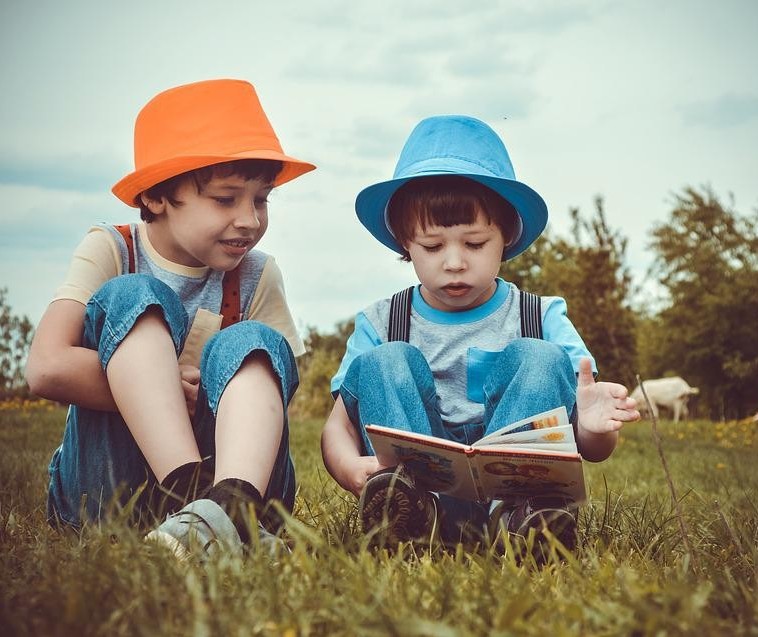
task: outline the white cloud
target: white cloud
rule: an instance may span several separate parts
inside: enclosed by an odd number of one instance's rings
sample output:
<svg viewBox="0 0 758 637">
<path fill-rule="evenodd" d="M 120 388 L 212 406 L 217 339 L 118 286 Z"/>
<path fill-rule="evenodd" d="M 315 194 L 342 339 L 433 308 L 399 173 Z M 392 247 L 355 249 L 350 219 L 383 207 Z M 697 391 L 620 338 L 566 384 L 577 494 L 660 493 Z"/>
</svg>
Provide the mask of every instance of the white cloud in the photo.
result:
<svg viewBox="0 0 758 637">
<path fill-rule="evenodd" d="M 467 113 L 485 119 L 504 137 L 518 176 L 540 192 L 548 202 L 553 230 L 566 230 L 570 205 L 590 213 L 595 194 L 604 195 L 609 224 L 629 237 L 630 260 L 639 281 L 645 271 L 647 231 L 670 212 L 670 194 L 687 185 L 711 184 L 718 195 L 734 193 L 738 211 L 758 207 L 755 99 L 758 83 L 753 67 L 758 48 L 753 32 L 758 16 L 756 3 L 725 0 L 716 10 L 703 0 L 674 0 L 664 5 L 618 2 L 525 3 L 504 0 L 465 7 L 451 0 L 373 4 L 328 1 L 259 3 L 238 0 L 222 3 L 135 0 L 127 5 L 78 0 L 62 4 L 51 1 L 3 4 L 0 24 L 2 146 L 0 150 L 0 285 L 7 285 L 12 305 L 36 320 L 62 276 L 72 249 L 91 222 L 124 222 L 136 217 L 109 193 L 113 182 L 131 170 L 132 123 L 140 107 L 160 89 L 209 77 L 243 77 L 253 82 L 287 152 L 318 164 L 319 170 L 283 187 L 273 198 L 271 228 L 260 247 L 276 255 L 284 272 L 293 309 L 301 324 L 327 329 L 381 295 L 386 295 L 413 280 L 412 269 L 371 238 L 353 215 L 355 193 L 367 185 L 390 177 L 400 148 L 419 118 L 445 112 Z"/>
<path fill-rule="evenodd" d="M 722 128 L 742 125 L 758 118 L 758 94 L 741 94 L 729 93 L 707 100 L 687 104 L 681 107 L 686 124 L 702 125 L 711 128 Z"/>
</svg>

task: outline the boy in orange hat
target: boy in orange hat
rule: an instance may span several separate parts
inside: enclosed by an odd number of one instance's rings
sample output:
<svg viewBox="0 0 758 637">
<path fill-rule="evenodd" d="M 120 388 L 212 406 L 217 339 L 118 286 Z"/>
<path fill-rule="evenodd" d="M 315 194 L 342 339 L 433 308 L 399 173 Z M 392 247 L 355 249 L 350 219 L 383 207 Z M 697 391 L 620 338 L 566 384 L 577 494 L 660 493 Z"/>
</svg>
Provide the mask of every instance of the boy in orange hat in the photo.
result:
<svg viewBox="0 0 758 637">
<path fill-rule="evenodd" d="M 78 528 L 85 519 L 96 520 L 132 500 L 135 519 L 141 524 L 164 520 L 148 537 L 164 542 L 184 556 L 196 547 L 223 547 L 236 553 L 256 535 L 271 542 L 272 537 L 263 525 L 250 529 L 251 507 L 262 521 L 272 499 L 293 507 L 295 480 L 289 452 L 286 408 L 299 382 L 294 357 L 305 352 L 287 306 L 280 272 L 272 257 L 253 249 L 268 228 L 268 196 L 273 188 L 316 168 L 285 154 L 251 84 L 225 78 L 180 86 L 156 95 L 140 112 L 135 123 L 135 170 L 113 186 L 113 193 L 127 205 L 140 208 L 143 223 L 93 226 L 76 250 L 67 277 L 40 321 L 29 355 L 26 377 L 33 394 L 70 404 L 63 441 L 50 460 L 48 519 Z"/>
</svg>

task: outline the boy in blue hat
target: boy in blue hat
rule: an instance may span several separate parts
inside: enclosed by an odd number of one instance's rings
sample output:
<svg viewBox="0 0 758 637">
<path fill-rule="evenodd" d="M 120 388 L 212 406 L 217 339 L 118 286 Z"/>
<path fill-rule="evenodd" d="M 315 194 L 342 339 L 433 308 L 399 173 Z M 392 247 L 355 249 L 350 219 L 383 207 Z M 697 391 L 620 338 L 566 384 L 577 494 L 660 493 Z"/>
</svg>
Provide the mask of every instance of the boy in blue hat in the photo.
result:
<svg viewBox="0 0 758 637">
<path fill-rule="evenodd" d="M 501 527 L 512 535 L 525 537 L 531 527 L 539 534 L 546 527 L 570 549 L 576 542 L 576 516 L 560 498 L 532 498 L 481 505 L 437 496 L 420 489 L 403 467 L 381 467 L 363 426 L 375 424 L 470 444 L 504 425 L 563 405 L 574 421 L 578 450 L 587 461 L 602 461 L 613 452 L 621 426 L 640 417 L 624 385 L 594 381 L 595 363 L 568 317 L 564 299 L 521 294 L 515 285 L 498 278 L 500 263 L 521 253 L 542 233 L 547 221 L 547 207 L 538 193 L 516 179 L 506 148 L 495 132 L 480 120 L 462 116 L 439 116 L 422 120 L 412 132 L 401 153 L 393 179 L 366 188 L 357 196 L 356 209 L 360 221 L 378 240 L 413 264 L 420 283 L 402 294 L 376 302 L 358 314 L 344 357 L 330 387 L 336 401 L 322 434 L 322 452 L 327 469 L 343 488 L 360 497 L 359 506 L 364 532 L 376 528 L 388 517 L 385 537 L 391 542 L 428 537 L 439 511 L 443 541 L 460 541 L 466 528 L 481 531 L 488 525 L 491 539 Z"/>
</svg>

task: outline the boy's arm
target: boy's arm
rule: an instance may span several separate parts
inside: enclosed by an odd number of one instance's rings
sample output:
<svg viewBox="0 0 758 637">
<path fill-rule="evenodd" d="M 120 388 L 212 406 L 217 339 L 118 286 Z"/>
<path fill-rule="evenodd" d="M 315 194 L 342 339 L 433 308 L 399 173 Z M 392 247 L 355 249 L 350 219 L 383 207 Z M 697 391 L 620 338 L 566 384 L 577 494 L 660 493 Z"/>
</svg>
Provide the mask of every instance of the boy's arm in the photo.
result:
<svg viewBox="0 0 758 637">
<path fill-rule="evenodd" d="M 102 368 L 96 351 L 81 347 L 81 336 L 83 331 L 85 307 L 82 303 L 68 299 L 61 299 L 50 303 L 37 328 L 29 353 L 26 369 L 26 379 L 32 393 L 41 397 L 60 402 L 103 411 L 117 411 L 110 391 L 105 372 Z"/>
<path fill-rule="evenodd" d="M 640 415 L 636 408 L 636 401 L 628 396 L 627 388 L 618 383 L 600 382 L 596 383 L 592 374 L 591 361 L 584 357 L 580 362 L 577 392 L 578 425 L 577 430 L 577 446 L 584 459 L 595 462 L 602 461 L 611 455 L 617 443 L 618 432 L 625 423 L 639 420 Z"/>
<path fill-rule="evenodd" d="M 361 456 L 361 442 L 357 433 L 346 412 L 342 398 L 338 397 L 324 427 L 321 439 L 322 454 L 325 466 L 334 479 L 341 487 L 359 497 L 368 477 L 375 472 L 383 468 L 379 463 L 375 456 Z"/>
</svg>

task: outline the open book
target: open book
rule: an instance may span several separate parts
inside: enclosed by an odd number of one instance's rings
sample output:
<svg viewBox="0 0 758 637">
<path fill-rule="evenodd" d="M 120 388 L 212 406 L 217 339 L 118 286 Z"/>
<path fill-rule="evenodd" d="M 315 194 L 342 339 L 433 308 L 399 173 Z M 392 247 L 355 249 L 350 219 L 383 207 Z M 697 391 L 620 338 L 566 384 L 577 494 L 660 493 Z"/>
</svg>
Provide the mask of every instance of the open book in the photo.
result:
<svg viewBox="0 0 758 637">
<path fill-rule="evenodd" d="M 579 504 L 587 499 L 581 457 L 578 453 L 572 425 L 569 420 L 564 406 L 557 408 L 508 425 L 470 445 L 463 444 L 430 436 L 397 430 L 377 425 L 366 425 L 366 431 L 379 461 L 385 466 L 394 466 L 401 462 L 422 488 L 464 499 L 482 501 L 520 496 L 547 495 L 561 495 Z"/>
</svg>

